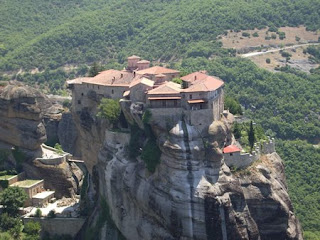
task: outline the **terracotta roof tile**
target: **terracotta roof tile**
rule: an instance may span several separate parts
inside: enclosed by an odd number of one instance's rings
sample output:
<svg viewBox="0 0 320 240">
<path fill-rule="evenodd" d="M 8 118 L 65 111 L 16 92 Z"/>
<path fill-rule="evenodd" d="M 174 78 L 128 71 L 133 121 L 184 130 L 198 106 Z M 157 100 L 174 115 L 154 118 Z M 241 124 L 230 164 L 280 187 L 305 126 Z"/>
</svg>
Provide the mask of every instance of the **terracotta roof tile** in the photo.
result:
<svg viewBox="0 0 320 240">
<path fill-rule="evenodd" d="M 143 77 L 137 76 L 134 81 L 131 82 L 130 87 L 130 88 L 137 85 L 137 84 L 141 83 L 150 87 L 153 87 L 154 85 L 154 81 L 151 80 L 147 78 Z"/>
<path fill-rule="evenodd" d="M 193 82 L 199 80 L 203 80 L 208 77 L 208 75 L 202 72 L 196 72 L 192 73 L 183 77 L 181 77 L 182 80 L 188 82 Z"/>
<path fill-rule="evenodd" d="M 68 80 L 66 81 L 68 85 L 71 84 L 82 84 L 83 81 L 89 80 L 92 78 L 90 77 L 79 77 L 81 78 L 71 79 L 73 80 Z"/>
<path fill-rule="evenodd" d="M 134 55 L 130 56 L 126 59 L 142 59 L 138 56 Z"/>
<path fill-rule="evenodd" d="M 208 75 L 205 79 L 201 80 L 194 81 L 190 87 L 183 90 L 183 92 L 206 92 L 215 90 L 223 86 L 224 84 L 224 82 L 222 80 L 215 77 L 209 76 Z"/>
<path fill-rule="evenodd" d="M 165 94 L 179 94 L 181 91 L 181 89 L 180 85 L 173 82 L 165 82 L 165 83 L 156 88 L 149 91 L 148 90 L 148 95 L 155 95 L 160 94 L 158 95 Z"/>
<path fill-rule="evenodd" d="M 235 145 L 230 145 L 228 146 L 223 149 L 223 153 L 230 153 L 239 152 L 242 150 Z"/>
<path fill-rule="evenodd" d="M 83 83 L 87 83 L 100 85 L 111 86 L 129 86 L 132 81 L 134 78 L 134 74 L 126 71 L 122 71 L 111 69 L 107 70 L 100 73 L 96 76 L 87 80 L 83 81 Z"/>
<path fill-rule="evenodd" d="M 152 67 L 138 71 L 137 70 L 137 74 L 142 74 L 140 75 L 147 74 L 153 74 L 151 75 L 163 74 L 168 73 L 166 74 L 175 73 L 179 73 L 179 71 L 172 69 L 167 68 L 159 66 L 154 66 Z"/>
</svg>

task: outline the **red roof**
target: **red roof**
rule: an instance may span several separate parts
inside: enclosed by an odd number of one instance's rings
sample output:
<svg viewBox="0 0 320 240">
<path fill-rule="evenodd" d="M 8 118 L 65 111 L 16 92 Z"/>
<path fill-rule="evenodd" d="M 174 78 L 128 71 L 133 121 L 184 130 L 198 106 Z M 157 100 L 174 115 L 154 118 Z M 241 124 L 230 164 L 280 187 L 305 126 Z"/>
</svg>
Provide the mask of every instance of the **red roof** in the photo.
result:
<svg viewBox="0 0 320 240">
<path fill-rule="evenodd" d="M 235 145 L 230 145 L 228 146 L 223 149 L 223 153 L 230 153 L 239 152 L 242 150 Z"/>
<path fill-rule="evenodd" d="M 99 74 L 92 78 L 88 78 L 88 79 L 81 81 L 84 83 L 94 84 L 108 86 L 125 86 L 129 87 L 130 83 L 134 80 L 134 74 L 129 72 L 111 69 L 100 72 Z M 139 77 L 138 75 L 137 78 Z"/>
<path fill-rule="evenodd" d="M 145 69 L 137 71 L 137 74 L 142 74 L 140 75 L 147 74 L 155 75 L 160 74 L 164 74 L 175 73 L 179 73 L 179 71 L 172 69 L 167 68 L 159 66 L 155 66 L 153 67 L 152 67 Z"/>
</svg>

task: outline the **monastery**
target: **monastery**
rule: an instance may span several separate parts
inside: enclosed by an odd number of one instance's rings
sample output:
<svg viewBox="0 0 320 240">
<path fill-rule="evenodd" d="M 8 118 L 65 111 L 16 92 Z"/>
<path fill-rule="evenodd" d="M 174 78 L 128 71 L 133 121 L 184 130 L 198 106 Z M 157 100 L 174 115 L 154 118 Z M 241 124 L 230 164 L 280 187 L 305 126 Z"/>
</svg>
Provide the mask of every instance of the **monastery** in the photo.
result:
<svg viewBox="0 0 320 240">
<path fill-rule="evenodd" d="M 143 103 L 147 108 L 160 117 L 171 117 L 183 115 L 188 123 L 195 126 L 209 126 L 214 120 L 219 120 L 224 109 L 224 90 L 223 92 L 224 83 L 220 78 L 207 75 L 206 71 L 195 72 L 180 78 L 183 84 L 177 84 L 171 80 L 180 77 L 180 71 L 159 66 L 150 67 L 150 61 L 144 60 L 137 56 L 128 57 L 128 63 L 126 69 L 122 70 L 114 70 L 112 69 L 100 72 L 96 77 L 85 77 L 67 81 L 68 87 L 72 90 L 73 98 L 73 106 L 77 112 L 84 108 L 91 108 L 93 103 L 99 101 L 102 97 L 130 101 L 133 103 Z"/>
</svg>

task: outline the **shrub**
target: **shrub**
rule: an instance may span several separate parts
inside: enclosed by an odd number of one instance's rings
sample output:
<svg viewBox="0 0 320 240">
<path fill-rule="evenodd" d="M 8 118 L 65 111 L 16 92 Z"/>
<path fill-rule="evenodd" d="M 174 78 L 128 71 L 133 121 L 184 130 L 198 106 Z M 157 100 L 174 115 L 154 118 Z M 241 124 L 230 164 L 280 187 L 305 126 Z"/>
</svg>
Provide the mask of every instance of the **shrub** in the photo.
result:
<svg viewBox="0 0 320 240">
<path fill-rule="evenodd" d="M 277 37 L 278 36 L 274 33 L 272 33 L 271 36 L 272 39 L 276 39 Z"/>
<path fill-rule="evenodd" d="M 267 64 L 270 64 L 271 62 L 270 58 L 267 58 L 266 61 Z"/>
<path fill-rule="evenodd" d="M 151 119 L 152 115 L 151 111 L 147 109 L 144 113 L 142 117 L 142 120 L 144 124 L 149 124 Z"/>
<path fill-rule="evenodd" d="M 278 28 L 274 26 L 270 26 L 268 30 L 268 31 L 273 32 L 278 32 Z"/>
<path fill-rule="evenodd" d="M 299 42 L 301 38 L 297 36 L 295 36 L 295 40 L 298 42 Z"/>
<path fill-rule="evenodd" d="M 280 32 L 278 33 L 279 35 L 279 39 L 282 40 L 285 38 L 286 38 L 286 36 L 284 32 Z"/>
<path fill-rule="evenodd" d="M 258 32 L 255 32 L 251 35 L 254 37 L 259 37 L 259 36 Z"/>
<path fill-rule="evenodd" d="M 57 142 L 54 146 L 54 147 L 57 151 L 58 154 L 63 154 L 63 150 L 60 144 L 58 143 Z"/>
<path fill-rule="evenodd" d="M 182 79 L 178 78 L 174 78 L 173 77 L 172 82 L 179 84 L 182 84 Z"/>
<path fill-rule="evenodd" d="M 40 217 L 42 216 L 42 212 L 41 209 L 37 208 L 35 213 L 35 217 L 41 218 Z"/>
<path fill-rule="evenodd" d="M 54 210 L 50 210 L 47 216 L 50 218 L 55 218 L 56 216 L 56 214 Z"/>
<path fill-rule="evenodd" d="M 17 187 L 9 187 L 11 188 L 6 188 L 0 195 L 0 204 L 3 205 L 3 211 L 7 213 L 11 216 L 17 216 L 19 208 L 22 207 L 27 197 L 26 193 L 21 188 Z"/>
<path fill-rule="evenodd" d="M 281 54 L 282 57 L 288 58 L 289 56 L 289 59 L 292 55 L 290 53 L 283 51 Z"/>
<path fill-rule="evenodd" d="M 64 100 L 62 104 L 64 108 L 70 108 L 71 104 L 71 101 L 67 99 L 65 100 Z"/>
<path fill-rule="evenodd" d="M 240 103 L 236 100 L 228 96 L 226 96 L 225 99 L 225 109 L 229 109 L 229 111 L 233 114 L 237 114 L 241 115 L 242 113 L 242 109 Z"/>
<path fill-rule="evenodd" d="M 11 216 L 7 213 L 2 213 L 0 216 L 0 230 L 3 231 L 7 231 L 12 228 L 17 224 L 18 224 L 19 219 L 17 218 L 15 218 Z"/>
<path fill-rule="evenodd" d="M 101 101 L 101 102 L 98 107 L 99 112 L 98 112 L 97 116 L 100 117 L 107 119 L 113 125 L 117 123 L 120 116 L 121 110 L 118 100 L 103 98 Z"/>
<path fill-rule="evenodd" d="M 160 163 L 161 151 L 158 146 L 155 140 L 152 139 L 151 138 L 143 148 L 141 156 L 141 159 L 144 160 L 145 163 L 147 168 L 150 172 L 154 173 L 157 166 Z"/>
<path fill-rule="evenodd" d="M 24 225 L 24 229 L 23 230 L 26 234 L 31 235 L 39 235 L 41 230 L 41 227 L 39 223 L 34 221 L 30 221 L 28 222 Z"/>
<path fill-rule="evenodd" d="M 250 33 L 246 32 L 242 32 L 242 36 L 245 37 L 250 37 Z"/>
</svg>

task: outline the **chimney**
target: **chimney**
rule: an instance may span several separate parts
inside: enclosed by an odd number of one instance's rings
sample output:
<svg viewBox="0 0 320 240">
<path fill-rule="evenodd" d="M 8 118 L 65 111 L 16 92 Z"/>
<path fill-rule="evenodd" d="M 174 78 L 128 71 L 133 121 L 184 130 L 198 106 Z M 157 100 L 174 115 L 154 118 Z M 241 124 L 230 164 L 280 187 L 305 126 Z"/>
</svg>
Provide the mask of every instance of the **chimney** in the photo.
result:
<svg viewBox="0 0 320 240">
<path fill-rule="evenodd" d="M 123 78 L 123 75 L 122 72 L 120 78 Z"/>
<path fill-rule="evenodd" d="M 195 74 L 194 79 L 195 80 L 197 80 L 197 76 Z"/>
<path fill-rule="evenodd" d="M 113 77 L 112 80 L 112 85 L 114 83 L 115 79 L 115 77 Z"/>
</svg>

